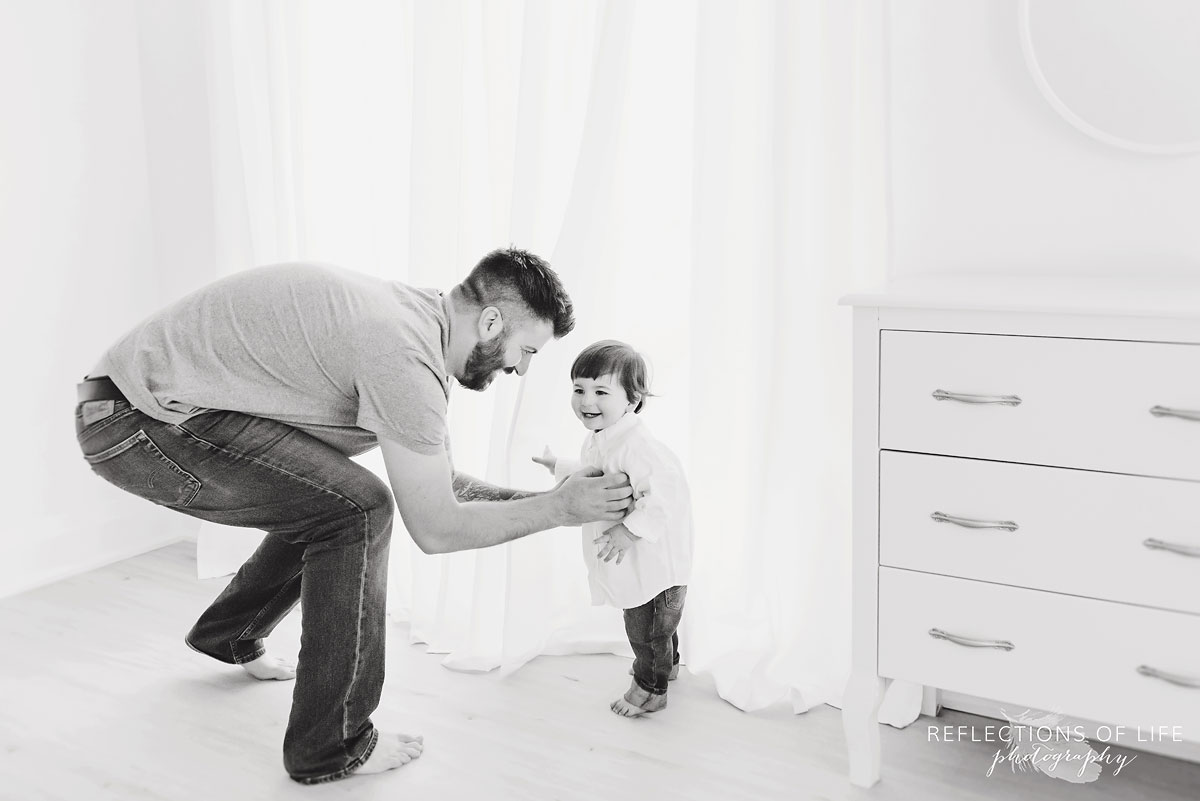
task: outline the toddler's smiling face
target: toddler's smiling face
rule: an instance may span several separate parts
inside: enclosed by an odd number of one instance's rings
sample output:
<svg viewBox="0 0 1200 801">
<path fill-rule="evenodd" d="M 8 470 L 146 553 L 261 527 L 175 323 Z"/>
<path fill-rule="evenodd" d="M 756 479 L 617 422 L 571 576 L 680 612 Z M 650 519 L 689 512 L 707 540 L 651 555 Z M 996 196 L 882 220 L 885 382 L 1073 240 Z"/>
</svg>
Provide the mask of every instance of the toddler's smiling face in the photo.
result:
<svg viewBox="0 0 1200 801">
<path fill-rule="evenodd" d="M 593 379 L 581 377 L 574 379 L 572 399 L 572 409 L 585 427 L 592 431 L 600 431 L 612 425 L 634 409 L 636 404 L 628 399 L 619 379 L 610 374 Z"/>
</svg>

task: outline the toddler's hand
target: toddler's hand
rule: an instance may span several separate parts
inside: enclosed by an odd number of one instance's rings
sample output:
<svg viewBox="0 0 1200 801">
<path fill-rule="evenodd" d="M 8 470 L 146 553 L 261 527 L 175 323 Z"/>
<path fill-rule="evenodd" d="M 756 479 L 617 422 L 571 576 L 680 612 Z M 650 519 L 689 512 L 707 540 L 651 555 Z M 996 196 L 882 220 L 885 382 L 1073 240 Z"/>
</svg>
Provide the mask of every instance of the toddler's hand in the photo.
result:
<svg viewBox="0 0 1200 801">
<path fill-rule="evenodd" d="M 554 474 L 557 460 L 552 451 L 546 446 L 541 457 L 531 457 L 532 461 L 545 467 L 549 470 L 552 475 Z"/>
<path fill-rule="evenodd" d="M 598 545 L 597 557 L 606 563 L 616 556 L 616 565 L 622 562 L 626 552 L 634 546 L 639 538 L 627 529 L 623 523 L 619 523 L 594 539 L 594 543 Z"/>
</svg>

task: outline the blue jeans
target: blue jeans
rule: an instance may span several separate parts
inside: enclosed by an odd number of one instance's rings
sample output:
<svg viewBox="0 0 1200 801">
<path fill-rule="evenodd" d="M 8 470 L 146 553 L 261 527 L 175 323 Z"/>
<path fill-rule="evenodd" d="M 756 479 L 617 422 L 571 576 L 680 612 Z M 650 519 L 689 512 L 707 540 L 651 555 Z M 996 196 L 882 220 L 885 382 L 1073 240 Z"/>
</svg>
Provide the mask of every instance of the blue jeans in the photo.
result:
<svg viewBox="0 0 1200 801">
<path fill-rule="evenodd" d="M 220 661 L 239 665 L 264 654 L 263 640 L 299 601 L 303 607 L 301 644 L 292 707 L 283 746 L 285 768 L 292 778 L 306 784 L 346 777 L 367 759 L 379 737 L 369 717 L 378 705 L 384 679 L 385 603 L 389 544 L 394 510 L 390 489 L 372 473 L 320 441 L 286 424 L 233 412 L 206 412 L 179 424 L 160 423 L 120 400 L 81 402 L 76 409 L 76 437 L 93 471 L 119 488 L 176 511 L 216 523 L 264 530 L 268 536 L 186 635 L 187 645 Z"/>
<path fill-rule="evenodd" d="M 677 629 L 681 619 L 687 588 L 684 584 L 666 589 L 648 602 L 638 607 L 624 610 L 624 619 L 627 635 L 635 656 L 633 667 L 634 680 L 640 688 L 654 695 L 661 695 L 667 692 L 670 670 L 679 662 Z"/>
</svg>

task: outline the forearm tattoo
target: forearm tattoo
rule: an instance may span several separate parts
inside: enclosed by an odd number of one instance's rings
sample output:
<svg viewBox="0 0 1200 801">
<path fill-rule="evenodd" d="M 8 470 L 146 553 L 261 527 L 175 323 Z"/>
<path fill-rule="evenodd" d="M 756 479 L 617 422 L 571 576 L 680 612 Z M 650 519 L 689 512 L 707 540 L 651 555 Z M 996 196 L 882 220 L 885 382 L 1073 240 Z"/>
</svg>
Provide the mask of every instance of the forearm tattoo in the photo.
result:
<svg viewBox="0 0 1200 801">
<path fill-rule="evenodd" d="M 456 497 L 460 502 L 483 501 L 498 501 L 515 500 L 534 496 L 540 493 L 499 487 L 462 473 L 455 473 L 453 477 L 453 489 Z"/>
</svg>

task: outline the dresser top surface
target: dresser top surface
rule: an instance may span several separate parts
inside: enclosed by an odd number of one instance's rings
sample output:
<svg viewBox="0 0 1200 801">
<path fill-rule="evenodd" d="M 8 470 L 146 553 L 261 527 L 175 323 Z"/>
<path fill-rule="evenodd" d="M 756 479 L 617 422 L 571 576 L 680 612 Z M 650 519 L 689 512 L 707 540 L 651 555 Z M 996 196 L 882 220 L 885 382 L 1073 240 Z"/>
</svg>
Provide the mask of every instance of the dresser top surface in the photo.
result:
<svg viewBox="0 0 1200 801">
<path fill-rule="evenodd" d="M 1115 316 L 1182 318 L 1200 319 L 1200 280 L 1181 278 L 1149 278 L 1141 279 L 1094 277 L 930 274 L 892 279 L 881 292 L 849 294 L 840 299 L 840 304 L 858 307 L 1026 312 Z"/>
</svg>

